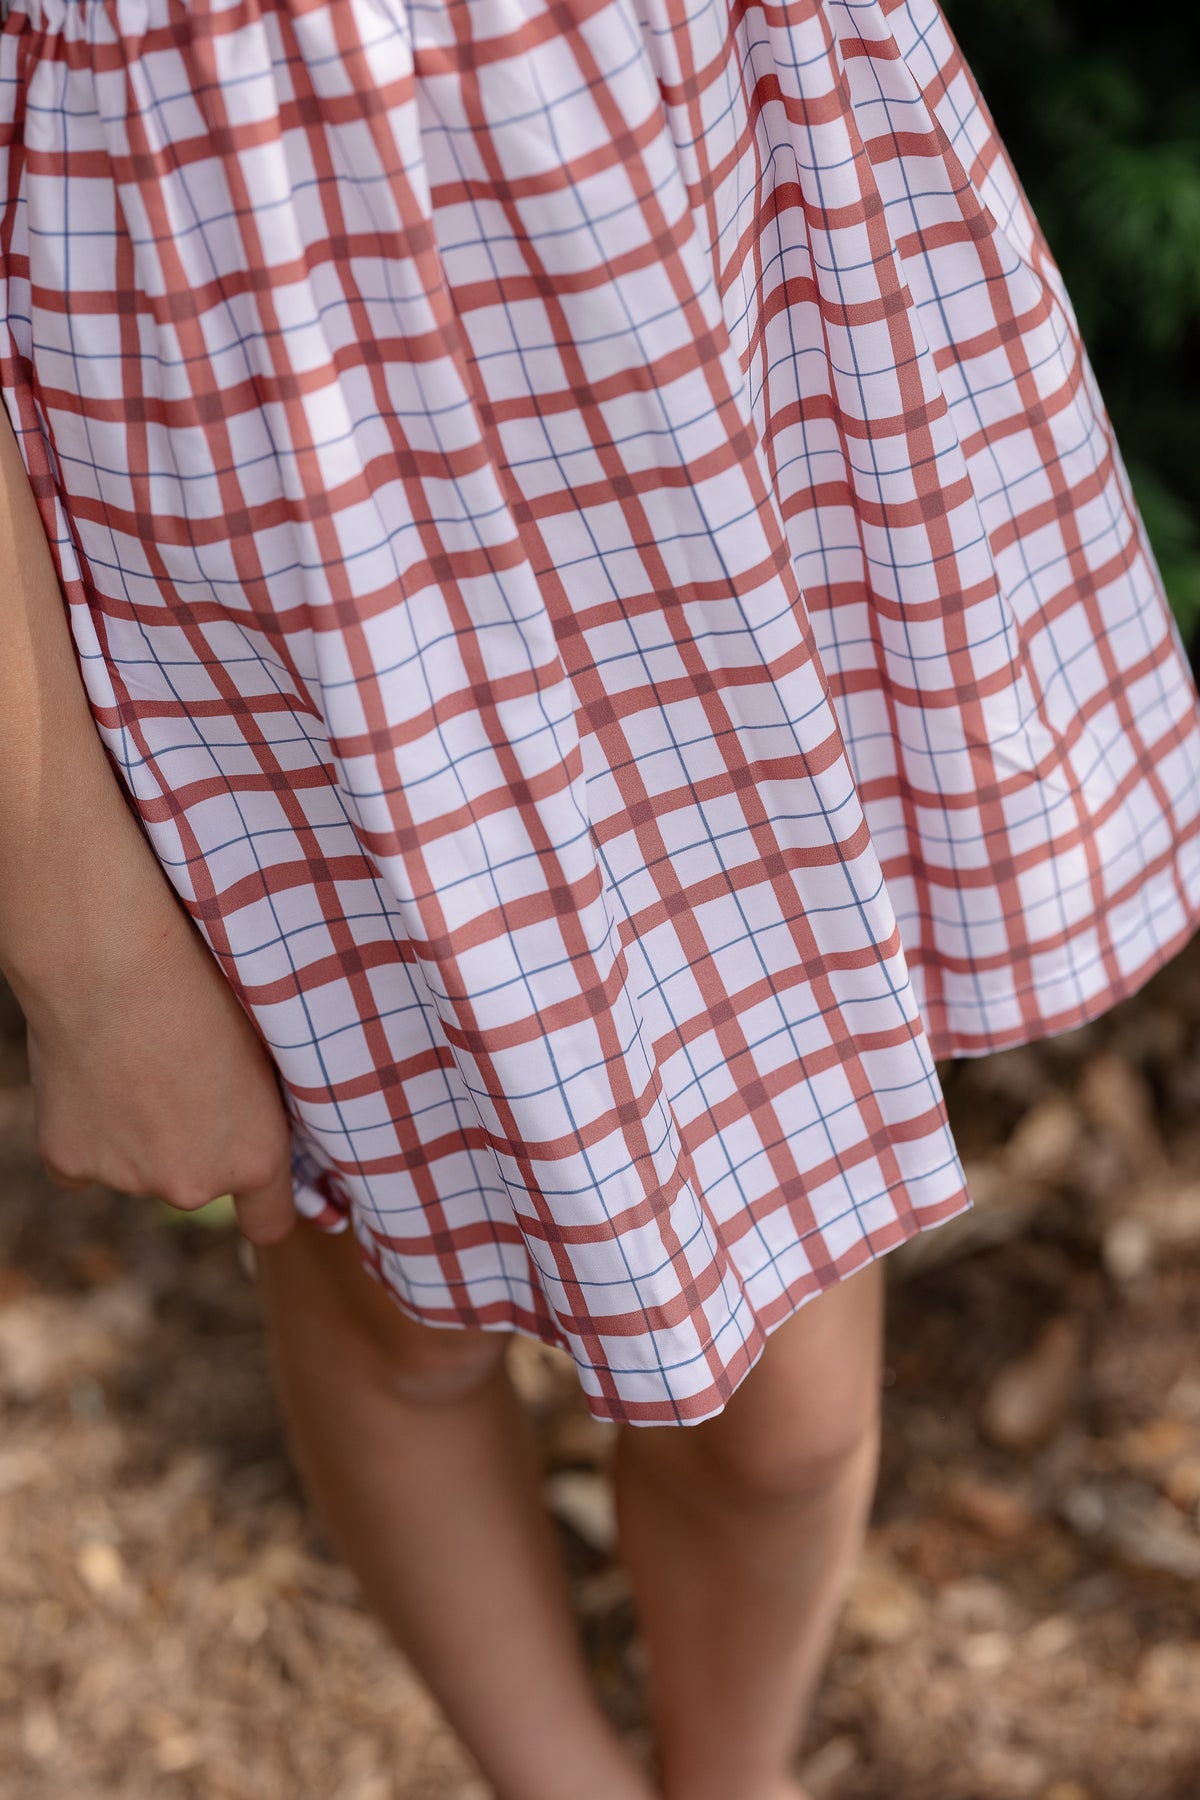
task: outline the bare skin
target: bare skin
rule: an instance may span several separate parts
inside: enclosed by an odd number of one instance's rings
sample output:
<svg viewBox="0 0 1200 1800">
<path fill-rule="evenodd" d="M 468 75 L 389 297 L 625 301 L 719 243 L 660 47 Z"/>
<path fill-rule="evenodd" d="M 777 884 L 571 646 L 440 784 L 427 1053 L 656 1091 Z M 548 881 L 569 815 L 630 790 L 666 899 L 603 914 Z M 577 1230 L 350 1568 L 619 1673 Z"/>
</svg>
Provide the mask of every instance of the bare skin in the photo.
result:
<svg viewBox="0 0 1200 1800">
<path fill-rule="evenodd" d="M 126 805 L 91 721 L 40 522 L 7 420 L 0 418 L 0 960 L 27 1016 L 40 1146 L 50 1172 L 67 1187 L 99 1182 L 191 1209 L 231 1191 L 243 1231 L 259 1248 L 263 1295 L 290 1437 L 316 1501 L 363 1583 L 368 1600 L 424 1676 L 503 1800 L 651 1800 L 654 1789 L 611 1732 L 587 1686 L 523 1422 L 501 1363 L 502 1338 L 464 1331 L 433 1331 L 406 1319 L 358 1264 L 355 1245 L 296 1224 L 288 1172 L 288 1122 L 269 1055 L 174 894 Z M 788 1767 L 866 1512 L 873 1477 L 881 1285 L 873 1273 L 845 1283 L 782 1327 L 721 1418 L 690 1429 L 623 1433 L 616 1475 L 624 1544 L 651 1650 L 665 1800 L 804 1800 Z"/>
<path fill-rule="evenodd" d="M 503 1339 L 486 1333 L 431 1331 L 405 1318 L 361 1267 L 349 1237 L 326 1241 L 305 1225 L 258 1258 L 291 1441 L 311 1494 L 379 1615 L 423 1675 L 504 1800 L 560 1800 L 563 1794 L 618 1800 L 650 1793 L 603 1723 L 590 1696 L 536 1484 L 526 1430 L 503 1369 Z M 869 1503 L 875 1456 L 875 1362 L 881 1281 L 873 1268 L 813 1304 L 781 1330 L 719 1421 L 684 1431 L 630 1431 L 617 1464 L 625 1548 L 651 1650 L 665 1800 L 807 1800 L 789 1767 Z M 805 1427 L 823 1435 L 825 1458 L 814 1457 Z M 826 1378 L 811 1380 L 817 1357 Z"/>
<path fill-rule="evenodd" d="M 27 1017 L 40 1149 L 50 1172 L 66 1187 L 95 1181 L 194 1210 L 223 1193 L 235 1193 L 241 1229 L 257 1244 L 276 1240 L 293 1225 L 288 1126 L 272 1065 L 260 1041 L 167 882 L 125 802 L 95 729 L 71 645 L 60 591 L 28 480 L 7 418 L 0 416 L 0 962 Z"/>
<path fill-rule="evenodd" d="M 503 1800 L 651 1800 L 653 1789 L 602 1717 L 590 1690 L 549 1521 L 539 1501 L 537 1468 L 526 1422 L 506 1376 L 503 1335 L 429 1329 L 407 1319 L 363 1269 L 349 1235 L 327 1240 L 304 1222 L 287 1240 L 259 1253 L 262 1287 L 292 1445 L 310 1492 L 378 1614 L 423 1676 Z"/>
<path fill-rule="evenodd" d="M 805 1307 L 770 1339 L 762 1359 L 719 1417 L 685 1431 L 625 1432 L 615 1470 L 623 1552 L 632 1573 L 648 1646 L 666 1800 L 804 1800 L 789 1770 L 865 1528 L 877 1466 L 883 1288 L 881 1266 L 875 1263 Z"/>
</svg>

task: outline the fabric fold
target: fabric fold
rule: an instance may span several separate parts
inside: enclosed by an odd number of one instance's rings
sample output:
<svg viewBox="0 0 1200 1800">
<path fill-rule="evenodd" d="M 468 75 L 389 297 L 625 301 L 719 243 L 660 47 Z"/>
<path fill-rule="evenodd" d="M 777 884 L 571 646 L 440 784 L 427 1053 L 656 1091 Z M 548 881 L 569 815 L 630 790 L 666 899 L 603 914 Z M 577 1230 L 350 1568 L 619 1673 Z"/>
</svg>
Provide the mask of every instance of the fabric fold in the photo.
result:
<svg viewBox="0 0 1200 1800">
<path fill-rule="evenodd" d="M 40 493 L 96 718 L 158 855 L 273 1052 L 293 1117 L 299 1202 L 324 1227 L 353 1229 L 368 1265 L 407 1311 L 430 1324 L 524 1331 L 569 1348 L 595 1413 L 642 1423 L 693 1421 L 719 1411 L 777 1329 L 816 1293 L 967 1204 L 932 1059 L 1075 1024 L 1158 965 L 1197 915 L 1200 720 L 1187 674 L 1070 317 L 960 59 L 930 0 L 785 0 L 776 5 L 614 0 L 15 0 L 0 37 L 4 395 Z"/>
</svg>

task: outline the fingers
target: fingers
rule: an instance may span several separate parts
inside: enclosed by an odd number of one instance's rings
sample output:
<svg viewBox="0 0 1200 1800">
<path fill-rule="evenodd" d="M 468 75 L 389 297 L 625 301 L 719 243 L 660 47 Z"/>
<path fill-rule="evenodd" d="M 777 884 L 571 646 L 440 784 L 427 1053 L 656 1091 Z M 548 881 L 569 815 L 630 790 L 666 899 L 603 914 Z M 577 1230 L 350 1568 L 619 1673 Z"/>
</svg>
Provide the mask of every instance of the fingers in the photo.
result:
<svg viewBox="0 0 1200 1800">
<path fill-rule="evenodd" d="M 296 1216 L 290 1173 L 286 1168 L 267 1185 L 236 1194 L 234 1201 L 239 1227 L 253 1245 L 266 1246 L 279 1242 L 288 1235 L 296 1221 Z"/>
</svg>

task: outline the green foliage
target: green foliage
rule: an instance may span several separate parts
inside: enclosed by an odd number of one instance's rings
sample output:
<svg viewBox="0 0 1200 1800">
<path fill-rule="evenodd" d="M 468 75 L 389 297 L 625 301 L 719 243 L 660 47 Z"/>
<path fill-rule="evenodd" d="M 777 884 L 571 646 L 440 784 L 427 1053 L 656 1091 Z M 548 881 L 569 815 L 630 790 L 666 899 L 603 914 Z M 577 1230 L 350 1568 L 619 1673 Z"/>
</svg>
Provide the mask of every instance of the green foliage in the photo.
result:
<svg viewBox="0 0 1200 1800">
<path fill-rule="evenodd" d="M 1194 640 L 1197 636 L 1196 625 L 1200 618 L 1200 521 L 1194 508 L 1189 508 L 1171 488 L 1167 487 L 1153 470 L 1133 464 L 1130 471 L 1137 498 L 1177 615 Z"/>
<path fill-rule="evenodd" d="M 160 1209 L 163 1221 L 167 1225 L 182 1229 L 227 1229 L 236 1225 L 236 1215 L 233 1196 L 227 1194 L 216 1198 L 203 1207 L 192 1211 L 183 1211 L 160 1202 Z"/>
<path fill-rule="evenodd" d="M 1200 78 L 1200 9 L 1174 0 L 1146 0 L 1136 8 L 1124 0 L 944 0 L 946 10 L 978 79 L 1062 269 L 1125 453 L 1176 614 L 1191 641 L 1200 639 Z"/>
</svg>

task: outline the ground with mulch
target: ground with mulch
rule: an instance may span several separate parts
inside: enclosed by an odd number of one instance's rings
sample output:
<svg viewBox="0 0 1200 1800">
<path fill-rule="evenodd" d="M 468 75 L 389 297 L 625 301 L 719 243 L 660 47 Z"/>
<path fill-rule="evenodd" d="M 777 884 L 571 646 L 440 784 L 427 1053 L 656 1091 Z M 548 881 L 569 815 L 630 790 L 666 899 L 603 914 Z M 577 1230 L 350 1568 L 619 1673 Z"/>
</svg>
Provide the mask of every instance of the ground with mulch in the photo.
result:
<svg viewBox="0 0 1200 1800">
<path fill-rule="evenodd" d="M 847 1608 L 801 1764 L 815 1800 L 1198 1800 L 1200 1769 L 1200 949 L 1098 1027 L 947 1072 L 949 1098 L 977 1200 L 976 1210 L 892 1258 L 885 1456 L 871 1540 Z M 390 1650 L 304 1504 L 281 1441 L 253 1282 L 230 1229 L 173 1224 L 163 1208 L 99 1192 L 64 1197 L 37 1173 L 19 1021 L 0 1001 L 0 1747 L 5 1800 L 484 1800 L 486 1792 L 415 1679 Z M 611 1438 L 588 1418 L 560 1358 L 521 1344 L 515 1370 L 537 1426 L 596 1685 L 621 1728 L 645 1742 L 642 1665 L 627 1588 L 612 1555 L 612 1517 L 603 1472 Z"/>
</svg>

